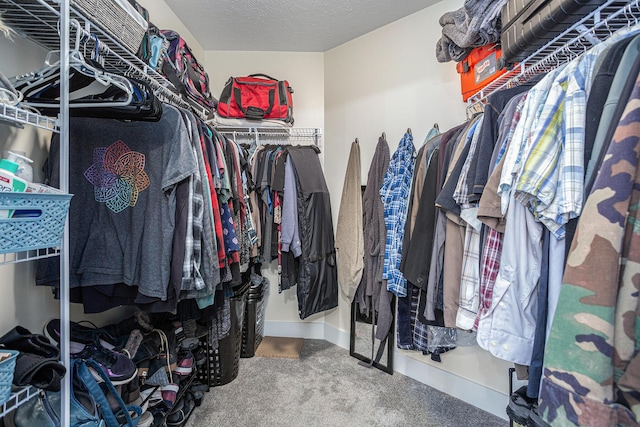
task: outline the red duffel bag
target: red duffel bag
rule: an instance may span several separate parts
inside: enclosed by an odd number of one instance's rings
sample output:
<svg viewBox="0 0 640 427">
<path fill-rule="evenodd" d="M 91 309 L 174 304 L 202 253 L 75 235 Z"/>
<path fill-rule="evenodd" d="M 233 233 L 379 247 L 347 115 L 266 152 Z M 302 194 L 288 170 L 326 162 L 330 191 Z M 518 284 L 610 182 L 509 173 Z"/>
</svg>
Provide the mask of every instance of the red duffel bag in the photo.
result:
<svg viewBox="0 0 640 427">
<path fill-rule="evenodd" d="M 218 115 L 227 118 L 242 118 L 259 120 L 264 119 L 270 119 L 281 120 L 288 123 L 293 123 L 293 105 L 292 96 L 293 90 L 286 80 L 280 81 L 264 74 L 253 74 L 246 77 L 232 77 L 227 81 L 221 94 L 217 108 Z"/>
</svg>

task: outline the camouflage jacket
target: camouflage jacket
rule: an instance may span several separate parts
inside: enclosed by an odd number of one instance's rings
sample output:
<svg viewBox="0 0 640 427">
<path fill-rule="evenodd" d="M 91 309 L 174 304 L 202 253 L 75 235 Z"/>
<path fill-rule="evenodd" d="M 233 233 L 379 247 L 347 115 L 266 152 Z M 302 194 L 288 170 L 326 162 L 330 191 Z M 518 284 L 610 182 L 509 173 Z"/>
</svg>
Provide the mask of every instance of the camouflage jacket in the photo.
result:
<svg viewBox="0 0 640 427">
<path fill-rule="evenodd" d="M 591 194 L 588 198 L 568 258 L 558 305 L 545 351 L 539 410 L 545 421 L 554 426 L 637 426 L 640 419 L 640 316 L 640 170 L 638 166 L 640 154 L 640 80 L 639 76 L 607 152 Z"/>
</svg>

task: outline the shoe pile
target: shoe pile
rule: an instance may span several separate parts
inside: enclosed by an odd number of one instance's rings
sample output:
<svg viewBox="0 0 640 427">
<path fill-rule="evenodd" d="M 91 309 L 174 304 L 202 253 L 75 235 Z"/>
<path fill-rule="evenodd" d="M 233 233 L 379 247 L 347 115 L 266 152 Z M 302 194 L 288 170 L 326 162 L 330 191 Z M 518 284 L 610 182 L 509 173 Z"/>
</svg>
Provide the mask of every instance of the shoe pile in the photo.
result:
<svg viewBox="0 0 640 427">
<path fill-rule="evenodd" d="M 549 425 L 542 419 L 538 413 L 538 406 L 537 399 L 528 397 L 526 393 L 527 386 L 523 386 L 511 394 L 509 403 L 506 409 L 507 414 L 512 421 L 523 426 L 532 427 L 549 427 Z"/>
<path fill-rule="evenodd" d="M 94 361 L 108 377 L 126 404 L 142 407 L 143 411 L 137 422 L 137 427 L 170 426 L 180 426 L 184 424 L 195 407 L 199 406 L 208 388 L 194 381 L 197 369 L 206 361 L 196 334 L 202 333 L 195 321 L 184 325 L 174 320 L 162 320 L 153 322 L 144 314 L 138 313 L 132 317 L 115 324 L 99 328 L 89 323 L 70 323 L 70 347 L 71 357 Z M 54 319 L 44 327 L 45 336 L 39 336 L 49 345 L 42 344 L 39 338 L 27 338 L 50 351 L 49 357 L 58 357 L 60 351 L 46 337 L 59 344 L 60 338 L 60 320 Z M 111 406 L 115 409 L 118 403 L 116 398 L 105 392 Z M 92 374 L 99 383 L 102 377 L 90 368 Z M 64 372 L 58 376 L 57 385 Z M 21 334 L 32 336 L 26 331 Z"/>
</svg>

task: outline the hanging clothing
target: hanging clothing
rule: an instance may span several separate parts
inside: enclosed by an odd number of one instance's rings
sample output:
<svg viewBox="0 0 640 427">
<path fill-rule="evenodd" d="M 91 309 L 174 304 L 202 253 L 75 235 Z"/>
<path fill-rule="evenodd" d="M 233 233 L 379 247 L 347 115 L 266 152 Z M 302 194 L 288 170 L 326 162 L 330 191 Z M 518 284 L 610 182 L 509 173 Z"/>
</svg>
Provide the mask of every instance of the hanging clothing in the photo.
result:
<svg viewBox="0 0 640 427">
<path fill-rule="evenodd" d="M 435 201 L 438 190 L 437 176 L 439 148 L 443 135 L 438 135 L 424 145 L 420 150 L 416 159 L 424 159 L 420 163 L 424 165 L 425 175 L 421 176 L 417 174 L 413 186 L 414 194 L 410 201 L 410 211 L 415 213 L 407 218 L 406 224 L 411 228 L 405 230 L 400 269 L 406 279 L 419 288 L 426 290 L 429 266 L 424 260 L 430 260 L 433 246 L 433 234 L 435 230 Z"/>
<path fill-rule="evenodd" d="M 314 314 L 337 307 L 338 303 L 338 290 L 335 245 L 329 192 L 324 177 L 315 146 L 297 146 L 289 149 L 289 159 L 292 163 L 295 171 L 298 193 L 298 212 L 302 250 L 300 261 L 297 292 L 300 319 L 304 319 Z"/>
<path fill-rule="evenodd" d="M 82 287 L 123 283 L 128 286 L 136 286 L 139 294 L 166 301 L 170 274 L 171 248 L 174 230 L 175 198 L 165 196 L 173 193 L 177 184 L 198 172 L 197 161 L 192 150 L 189 135 L 179 112 L 176 108 L 164 104 L 160 122 L 125 122 L 107 119 L 72 118 L 70 142 L 70 191 L 74 196 L 70 210 L 70 244 L 71 264 L 70 287 Z M 50 150 L 51 174 L 49 178 L 52 185 L 57 185 L 59 181 L 57 163 L 60 138 L 55 134 Z M 44 273 L 39 282 L 48 282 L 49 274 Z"/>
<path fill-rule="evenodd" d="M 603 70 L 594 79 L 593 95 L 601 102 L 602 97 L 606 97 L 603 105 L 599 104 L 589 110 L 590 104 L 594 103 L 591 96 L 588 101 L 587 122 L 585 128 L 586 139 L 585 144 L 585 198 L 589 194 L 597 173 L 597 167 L 602 161 L 602 157 L 612 136 L 609 132 L 612 122 L 617 124 L 622 110 L 615 115 L 617 108 L 626 104 L 626 99 L 621 99 L 621 93 L 630 74 L 633 74 L 634 64 L 640 54 L 640 36 L 635 36 L 631 41 L 624 40 L 612 47 L 609 56 L 601 62 Z M 566 247 L 565 261 L 568 255 L 578 221 L 577 217 L 567 224 L 566 239 Z M 623 50 L 622 58 L 618 57 L 620 49 Z M 608 75 L 614 73 L 613 79 Z M 605 89 L 601 86 L 610 85 Z"/>
<path fill-rule="evenodd" d="M 405 133 L 396 151 L 391 159 L 380 193 L 384 207 L 384 216 L 386 228 L 386 239 L 384 263 L 383 279 L 387 280 L 387 289 L 400 297 L 407 297 L 407 283 L 400 270 L 403 237 L 408 205 L 408 198 L 410 191 L 416 153 L 411 134 Z"/>
<path fill-rule="evenodd" d="M 446 212 L 436 206 L 435 211 L 434 233 L 433 238 L 433 246 L 429 260 L 427 286 L 424 306 L 419 314 L 423 323 L 432 322 L 436 321 L 437 317 L 442 318 L 442 311 L 444 307 L 442 286 L 443 282 L 444 252 L 446 225 Z M 440 142 L 437 160 L 436 201 L 442 188 L 449 169 L 451 156 L 458 145 L 461 136 L 467 127 L 467 124 L 462 124 L 444 133 Z M 443 327 L 444 321 L 437 323 Z M 439 311 L 440 315 L 436 316 Z"/>
<path fill-rule="evenodd" d="M 539 411 L 545 421 L 554 425 L 637 425 L 640 418 L 640 399 L 636 396 L 640 386 L 640 357 L 637 353 L 638 341 L 637 310 L 638 304 L 637 277 L 640 272 L 640 236 L 637 225 L 639 220 L 640 151 L 640 78 L 636 72 L 634 89 L 622 116 L 580 220 L 567 263 L 558 306 L 545 352 Z M 566 357 L 568 351 L 573 355 Z"/>
<path fill-rule="evenodd" d="M 378 141 L 368 172 L 367 183 L 363 196 L 363 231 L 364 249 L 363 272 L 360 284 L 356 293 L 356 297 L 361 313 L 368 317 L 378 312 L 378 325 L 375 338 L 382 339 L 387 336 L 391 326 L 393 314 L 390 304 L 391 299 L 385 282 L 383 279 L 384 247 L 386 239 L 386 230 L 384 218 L 384 206 L 379 195 L 390 160 L 390 152 L 388 144 L 385 138 L 381 136 Z"/>
<path fill-rule="evenodd" d="M 362 202 L 360 155 L 360 147 L 358 142 L 354 141 L 351 146 L 344 182 L 336 231 L 336 244 L 338 267 L 338 282 L 344 295 L 352 302 L 357 288 L 362 278 L 364 263 L 363 217 Z"/>
<path fill-rule="evenodd" d="M 281 290 L 288 289 L 296 285 L 298 281 L 297 274 L 299 267 L 294 260 L 302 255 L 302 244 L 300 239 L 298 210 L 297 208 L 298 192 L 294 168 L 292 161 L 287 161 L 285 165 L 285 179 L 282 212 L 281 243 L 281 249 L 283 253 L 283 258 L 281 268 Z"/>
</svg>

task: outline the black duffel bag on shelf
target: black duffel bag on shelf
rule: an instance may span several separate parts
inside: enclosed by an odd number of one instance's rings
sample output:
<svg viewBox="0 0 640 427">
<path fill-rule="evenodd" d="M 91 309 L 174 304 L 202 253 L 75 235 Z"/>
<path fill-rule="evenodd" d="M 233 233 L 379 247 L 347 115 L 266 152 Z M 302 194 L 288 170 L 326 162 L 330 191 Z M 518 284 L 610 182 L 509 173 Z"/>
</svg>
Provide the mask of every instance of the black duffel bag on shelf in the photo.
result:
<svg viewBox="0 0 640 427">
<path fill-rule="evenodd" d="M 501 38 L 502 58 L 509 65 L 521 61 L 578 21 L 587 14 L 593 11 L 604 2 L 600 0 L 509 0 L 503 7 L 501 16 L 502 26 Z"/>
</svg>

